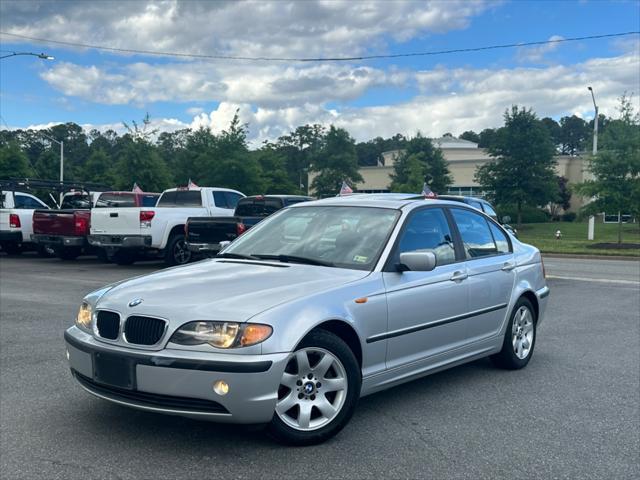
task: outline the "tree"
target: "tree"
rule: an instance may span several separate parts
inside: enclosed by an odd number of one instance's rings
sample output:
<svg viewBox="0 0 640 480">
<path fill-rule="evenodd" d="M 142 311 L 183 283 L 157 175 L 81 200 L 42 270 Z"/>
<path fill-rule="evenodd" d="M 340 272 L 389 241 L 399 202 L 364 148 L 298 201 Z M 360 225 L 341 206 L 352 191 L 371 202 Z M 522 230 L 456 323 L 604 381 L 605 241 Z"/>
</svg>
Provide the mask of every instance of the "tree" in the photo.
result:
<svg viewBox="0 0 640 480">
<path fill-rule="evenodd" d="M 134 182 L 142 186 L 146 192 L 160 192 L 169 187 L 173 184 L 173 179 L 165 163 L 158 153 L 156 148 L 144 138 L 139 136 L 135 138 L 130 134 L 126 134 L 118 140 L 118 155 L 113 173 L 115 182 L 115 188 L 129 190 Z"/>
<path fill-rule="evenodd" d="M 434 146 L 431 140 L 419 133 L 408 141 L 405 150 L 396 161 L 394 165 L 394 172 L 391 176 L 392 182 L 390 187 L 392 191 L 401 192 L 421 192 L 425 181 L 434 192 L 444 193 L 452 182 L 448 166 L 440 149 Z"/>
<path fill-rule="evenodd" d="M 560 125 L 553 119 L 549 117 L 544 117 L 541 121 L 547 130 L 554 146 L 558 151 L 561 150 L 562 140 L 562 129 Z"/>
<path fill-rule="evenodd" d="M 505 125 L 497 131 L 494 145 L 489 148 L 489 153 L 495 159 L 476 169 L 476 180 L 498 205 L 515 205 L 517 213 L 517 223 L 521 226 L 523 206 L 527 205 L 536 206 L 545 205 L 557 198 L 558 192 L 554 169 L 555 165 L 554 148 L 548 132 L 532 110 L 513 105 L 511 110 L 506 110 L 504 115 Z"/>
<path fill-rule="evenodd" d="M 582 118 L 572 115 L 571 117 L 567 116 L 560 119 L 560 130 L 561 150 L 563 154 L 573 156 L 584 149 L 587 141 L 590 137 L 590 133 L 587 124 Z"/>
<path fill-rule="evenodd" d="M 552 217 L 557 219 L 559 216 L 560 210 L 567 211 L 570 207 L 570 202 L 572 195 L 571 189 L 569 187 L 567 178 L 563 176 L 557 176 L 556 178 L 558 185 L 558 195 L 556 199 L 550 203 L 551 209 L 550 213 Z"/>
<path fill-rule="evenodd" d="M 12 177 L 20 178 L 30 176 L 32 172 L 27 155 L 22 151 L 19 145 L 15 142 L 0 145 L 0 178 L 6 179 Z"/>
<path fill-rule="evenodd" d="M 352 187 L 363 180 L 358 171 L 357 158 L 354 140 L 346 130 L 331 125 L 324 139 L 324 145 L 312 162 L 310 170 L 318 173 L 311 185 L 317 197 L 324 197 L 338 194 L 342 181 L 347 181 Z"/>
<path fill-rule="evenodd" d="M 116 176 L 114 172 L 114 163 L 112 158 L 102 149 L 91 149 L 93 150 L 83 167 L 82 173 L 82 177 L 84 180 L 103 184 L 109 186 L 116 184 Z M 136 179 L 129 182 L 131 185 L 135 182 L 141 183 Z"/>
<path fill-rule="evenodd" d="M 620 99 L 620 118 L 608 122 L 607 128 L 602 137 L 601 148 L 596 156 L 590 157 L 588 169 L 594 178 L 576 186 L 576 192 L 593 199 L 583 208 L 586 213 L 614 212 L 619 214 L 629 213 L 634 214 L 636 218 L 640 218 L 640 121 L 639 114 L 635 112 L 630 98 L 624 93 Z M 618 228 L 618 243 L 622 243 L 622 223 L 619 217 Z"/>
<path fill-rule="evenodd" d="M 290 180 L 299 186 L 299 192 L 308 191 L 308 173 L 315 157 L 317 156 L 319 151 L 323 148 L 326 134 L 326 128 L 318 124 L 307 125 L 297 127 L 290 135 L 281 136 L 276 143 L 278 150 L 286 157 L 286 167 Z"/>
<path fill-rule="evenodd" d="M 481 148 L 490 148 L 494 143 L 496 136 L 496 129 L 488 128 L 481 131 L 479 135 L 479 141 L 478 146 Z"/>
<path fill-rule="evenodd" d="M 479 144 L 480 140 L 480 136 L 479 134 L 475 132 L 470 130 L 471 131 L 466 131 L 462 133 L 459 137 L 459 139 L 467 140 L 475 143 Z"/>
<path fill-rule="evenodd" d="M 273 144 L 266 143 L 262 148 L 251 153 L 257 161 L 260 167 L 262 173 L 263 191 L 268 194 L 295 194 L 300 192 L 299 187 L 290 180 L 286 167 L 286 156 Z"/>
</svg>

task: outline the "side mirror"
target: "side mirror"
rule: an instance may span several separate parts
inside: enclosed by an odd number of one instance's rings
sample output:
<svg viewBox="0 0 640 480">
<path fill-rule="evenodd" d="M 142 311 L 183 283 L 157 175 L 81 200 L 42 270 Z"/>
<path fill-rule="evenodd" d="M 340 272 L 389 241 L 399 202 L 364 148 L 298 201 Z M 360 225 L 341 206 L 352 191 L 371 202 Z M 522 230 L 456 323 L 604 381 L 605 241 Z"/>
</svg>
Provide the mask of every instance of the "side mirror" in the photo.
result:
<svg viewBox="0 0 640 480">
<path fill-rule="evenodd" d="M 502 217 L 502 223 L 503 223 L 507 224 L 511 222 L 511 217 L 507 215 L 507 216 Z"/>
<path fill-rule="evenodd" d="M 398 270 L 402 272 L 407 271 L 432 271 L 436 266 L 437 261 L 434 253 L 425 251 L 414 251 L 412 252 L 405 252 L 400 254 L 400 263 L 398 266 Z"/>
</svg>

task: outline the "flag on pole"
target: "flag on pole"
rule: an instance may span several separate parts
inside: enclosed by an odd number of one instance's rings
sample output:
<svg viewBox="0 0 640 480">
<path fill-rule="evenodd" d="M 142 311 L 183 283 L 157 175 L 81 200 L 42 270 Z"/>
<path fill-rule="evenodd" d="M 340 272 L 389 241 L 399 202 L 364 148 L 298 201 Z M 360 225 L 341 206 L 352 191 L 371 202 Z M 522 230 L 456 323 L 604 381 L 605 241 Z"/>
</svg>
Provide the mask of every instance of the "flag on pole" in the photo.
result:
<svg viewBox="0 0 640 480">
<path fill-rule="evenodd" d="M 194 183 L 190 178 L 187 185 L 187 189 L 196 188 L 198 188 L 198 185 Z"/>
<path fill-rule="evenodd" d="M 144 193 L 142 189 L 139 187 L 137 183 L 134 183 L 132 191 L 134 193 Z"/>
<path fill-rule="evenodd" d="M 348 185 L 346 181 L 343 181 L 340 191 L 339 196 L 345 196 L 353 194 L 353 192 L 352 188 Z"/>
<path fill-rule="evenodd" d="M 423 188 L 422 195 L 426 198 L 437 198 L 437 196 L 428 186 L 426 182 L 423 184 Z"/>
</svg>

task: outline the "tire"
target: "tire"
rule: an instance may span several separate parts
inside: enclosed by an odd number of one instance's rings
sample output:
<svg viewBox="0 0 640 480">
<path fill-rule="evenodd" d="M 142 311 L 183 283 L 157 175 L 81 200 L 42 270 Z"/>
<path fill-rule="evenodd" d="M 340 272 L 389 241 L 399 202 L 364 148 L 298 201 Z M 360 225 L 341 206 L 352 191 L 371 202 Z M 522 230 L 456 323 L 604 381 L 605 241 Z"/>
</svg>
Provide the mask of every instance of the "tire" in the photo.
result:
<svg viewBox="0 0 640 480">
<path fill-rule="evenodd" d="M 61 247 L 56 252 L 58 257 L 63 260 L 75 260 L 81 253 L 83 249 L 76 247 Z"/>
<path fill-rule="evenodd" d="M 98 248 L 96 251 L 96 255 L 99 261 L 106 263 L 109 263 L 109 257 L 106 251 L 102 248 Z"/>
<path fill-rule="evenodd" d="M 118 265 L 125 266 L 131 265 L 135 262 L 136 258 L 135 252 L 130 250 L 120 249 L 115 252 L 112 257 L 113 262 Z"/>
<path fill-rule="evenodd" d="M 533 354 L 537 335 L 536 328 L 537 319 L 534 308 L 529 300 L 523 297 L 519 299 L 514 307 L 507 326 L 503 343 L 502 350 L 498 353 L 492 356 L 491 359 L 496 366 L 504 369 L 515 370 L 523 368 L 528 364 Z"/>
<path fill-rule="evenodd" d="M 165 264 L 169 266 L 184 265 L 190 262 L 192 257 L 192 252 L 187 249 L 184 235 L 177 234 L 170 237 L 165 250 Z"/>
<path fill-rule="evenodd" d="M 22 254 L 23 250 L 23 248 L 22 244 L 13 243 L 9 243 L 7 244 L 3 244 L 2 247 L 5 252 L 9 255 L 14 256 Z"/>
<path fill-rule="evenodd" d="M 332 333 L 322 330 L 316 330 L 311 332 L 291 355 L 278 390 L 278 399 L 273 417 L 267 428 L 267 433 L 278 442 L 298 446 L 318 444 L 327 440 L 335 435 L 347 424 L 354 412 L 360 395 L 361 383 L 361 370 L 355 355 L 344 341 Z M 298 359 L 307 359 L 307 367 L 302 361 L 302 370 Z"/>
</svg>

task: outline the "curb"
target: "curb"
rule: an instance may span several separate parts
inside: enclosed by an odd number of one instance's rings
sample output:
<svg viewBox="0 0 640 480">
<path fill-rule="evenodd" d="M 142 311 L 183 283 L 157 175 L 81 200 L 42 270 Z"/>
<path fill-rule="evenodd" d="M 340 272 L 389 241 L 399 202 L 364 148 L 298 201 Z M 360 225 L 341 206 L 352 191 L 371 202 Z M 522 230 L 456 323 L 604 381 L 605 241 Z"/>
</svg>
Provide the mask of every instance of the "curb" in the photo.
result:
<svg viewBox="0 0 640 480">
<path fill-rule="evenodd" d="M 640 261 L 640 257 L 638 256 L 599 255 L 583 254 L 569 254 L 547 253 L 542 252 L 542 257 L 553 258 L 585 259 L 604 260 L 638 261 Z"/>
</svg>

